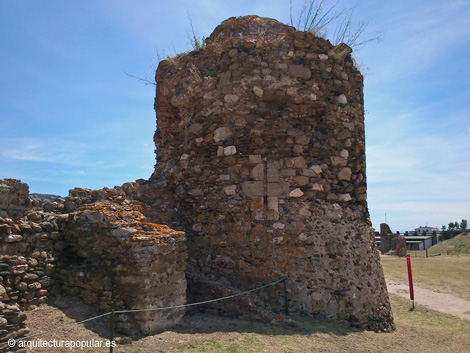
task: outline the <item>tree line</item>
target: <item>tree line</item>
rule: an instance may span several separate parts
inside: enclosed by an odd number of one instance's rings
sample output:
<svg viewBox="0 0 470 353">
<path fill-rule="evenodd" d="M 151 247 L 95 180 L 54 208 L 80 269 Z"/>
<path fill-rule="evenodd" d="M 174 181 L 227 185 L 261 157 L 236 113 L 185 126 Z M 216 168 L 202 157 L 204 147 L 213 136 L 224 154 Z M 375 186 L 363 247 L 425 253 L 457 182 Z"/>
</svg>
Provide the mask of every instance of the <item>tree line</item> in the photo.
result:
<svg viewBox="0 0 470 353">
<path fill-rule="evenodd" d="M 450 222 L 447 227 L 444 224 L 441 229 L 443 232 L 448 231 L 464 231 L 468 230 L 468 224 L 467 220 L 463 219 L 462 220 L 459 224 L 459 222 Z"/>
</svg>

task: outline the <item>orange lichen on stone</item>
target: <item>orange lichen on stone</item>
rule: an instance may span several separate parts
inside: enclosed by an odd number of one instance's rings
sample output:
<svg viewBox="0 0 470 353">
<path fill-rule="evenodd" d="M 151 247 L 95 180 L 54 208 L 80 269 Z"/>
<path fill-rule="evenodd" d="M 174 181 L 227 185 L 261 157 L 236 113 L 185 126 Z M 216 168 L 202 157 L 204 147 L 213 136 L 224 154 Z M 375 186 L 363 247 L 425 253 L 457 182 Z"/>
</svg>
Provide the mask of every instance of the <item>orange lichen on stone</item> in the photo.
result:
<svg viewBox="0 0 470 353">
<path fill-rule="evenodd" d="M 4 179 L 6 184 L 9 186 L 13 186 L 17 183 L 21 182 L 21 180 L 15 179 Z"/>
<path fill-rule="evenodd" d="M 86 216 L 86 211 L 98 211 L 104 218 L 102 222 L 105 228 L 108 223 L 112 228 L 119 224 L 121 228 L 130 228 L 139 230 L 140 231 L 129 238 L 133 240 L 160 239 L 176 236 L 180 236 L 184 234 L 184 232 L 176 231 L 165 225 L 149 222 L 142 212 L 142 211 L 146 209 L 145 205 L 141 202 L 135 200 L 119 204 L 111 201 L 108 200 L 87 204 L 80 206 L 78 210 L 82 216 Z M 126 198 L 122 197 L 122 201 Z"/>
</svg>

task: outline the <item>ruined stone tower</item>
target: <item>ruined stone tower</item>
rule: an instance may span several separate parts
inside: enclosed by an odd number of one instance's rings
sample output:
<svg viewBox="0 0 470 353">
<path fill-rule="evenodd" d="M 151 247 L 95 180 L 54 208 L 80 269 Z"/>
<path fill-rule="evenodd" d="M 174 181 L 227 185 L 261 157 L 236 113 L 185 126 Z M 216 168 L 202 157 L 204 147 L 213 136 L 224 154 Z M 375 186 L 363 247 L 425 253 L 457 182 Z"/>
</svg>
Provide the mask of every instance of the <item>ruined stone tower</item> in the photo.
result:
<svg viewBox="0 0 470 353">
<path fill-rule="evenodd" d="M 0 180 L 0 320 L 5 325 L 0 334 L 0 341 L 27 335 L 24 311 L 47 301 L 50 294 L 75 295 L 107 315 L 113 310 L 122 311 L 115 319 L 116 330 L 130 334 L 150 334 L 180 322 L 186 310 L 181 305 L 240 293 L 286 277 L 290 311 L 349 321 L 367 329 L 386 331 L 394 328 L 388 295 L 369 218 L 366 199 L 364 117 L 362 76 L 354 66 L 347 45 L 333 46 L 327 41 L 270 19 L 250 16 L 225 20 L 210 36 L 205 47 L 161 62 L 156 74 L 157 86 L 155 105 L 158 127 L 155 137 L 158 161 L 151 179 L 98 190 L 74 188 L 65 199 L 45 202 L 29 199 L 28 185 L 14 179 Z M 206 309 L 226 314 L 269 320 L 283 320 L 284 288 L 277 284 L 249 294 L 207 305 Z M 177 307 L 163 312 L 146 308 Z"/>
<path fill-rule="evenodd" d="M 349 321 L 362 327 L 375 330 L 393 329 L 393 320 L 384 278 L 373 236 L 366 199 L 363 79 L 350 57 L 351 49 L 345 45 L 332 46 L 328 41 L 271 19 L 247 16 L 225 20 L 208 38 L 205 47 L 161 62 L 156 73 L 157 88 L 155 103 L 158 128 L 155 135 L 157 162 L 151 182 L 172 192 L 175 210 L 171 226 L 184 228 L 188 239 L 188 269 L 189 301 L 211 298 L 253 288 L 285 276 L 288 284 L 291 310 Z M 253 295 L 248 306 L 235 305 L 229 300 L 213 306 L 227 313 L 239 312 L 249 307 L 252 316 L 261 317 L 281 310 L 284 304 L 281 288 L 269 288 Z M 151 214 L 161 218 L 155 208 Z"/>
</svg>

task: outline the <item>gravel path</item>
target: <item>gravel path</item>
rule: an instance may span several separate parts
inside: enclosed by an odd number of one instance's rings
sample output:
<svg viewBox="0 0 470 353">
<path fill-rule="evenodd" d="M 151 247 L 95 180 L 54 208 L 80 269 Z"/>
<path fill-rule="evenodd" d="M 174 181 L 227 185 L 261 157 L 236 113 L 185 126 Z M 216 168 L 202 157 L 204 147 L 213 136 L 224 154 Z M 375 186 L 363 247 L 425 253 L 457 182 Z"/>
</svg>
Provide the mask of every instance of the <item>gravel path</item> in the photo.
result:
<svg viewBox="0 0 470 353">
<path fill-rule="evenodd" d="M 414 285 L 413 285 L 415 304 L 426 306 L 430 309 L 455 316 L 462 319 L 469 320 L 470 322 L 470 301 L 465 300 L 450 294 L 437 292 L 432 290 Z M 408 284 L 400 282 L 394 279 L 388 278 L 386 280 L 389 293 L 395 294 L 401 297 L 409 299 L 409 288 Z"/>
</svg>

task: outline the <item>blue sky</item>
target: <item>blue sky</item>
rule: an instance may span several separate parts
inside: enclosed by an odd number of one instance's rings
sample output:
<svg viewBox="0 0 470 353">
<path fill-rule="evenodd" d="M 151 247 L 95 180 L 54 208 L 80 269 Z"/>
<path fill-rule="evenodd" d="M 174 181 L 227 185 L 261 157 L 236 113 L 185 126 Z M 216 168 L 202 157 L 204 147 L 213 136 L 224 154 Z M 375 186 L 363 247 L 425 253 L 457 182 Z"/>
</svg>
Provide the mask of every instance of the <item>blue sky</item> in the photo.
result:
<svg viewBox="0 0 470 353">
<path fill-rule="evenodd" d="M 154 88 L 127 76 L 125 72 L 152 80 L 160 56 L 189 50 L 189 13 L 197 33 L 206 36 L 221 22 L 229 17 L 254 14 L 289 22 L 289 0 L 237 1 L 137 1 L 88 1 L 2 0 L 0 6 L 0 177 L 20 178 L 29 184 L 31 192 L 51 193 L 65 196 L 75 186 L 91 188 L 111 187 L 151 175 L 154 164 L 153 134 L 155 129 L 155 114 L 153 110 Z M 354 19 L 369 21 L 368 32 L 380 31 L 382 41 L 370 43 L 356 54 L 365 78 L 365 90 L 368 201 L 373 225 L 377 228 L 386 215 L 392 230 L 408 230 L 422 225 L 437 226 L 470 217 L 470 2 L 462 0 L 450 1 L 421 0 L 371 1 L 342 1 L 337 8 L 348 8 L 357 4 Z M 294 13 L 300 10 L 304 0 L 293 0 Z"/>
</svg>

